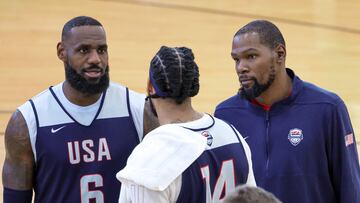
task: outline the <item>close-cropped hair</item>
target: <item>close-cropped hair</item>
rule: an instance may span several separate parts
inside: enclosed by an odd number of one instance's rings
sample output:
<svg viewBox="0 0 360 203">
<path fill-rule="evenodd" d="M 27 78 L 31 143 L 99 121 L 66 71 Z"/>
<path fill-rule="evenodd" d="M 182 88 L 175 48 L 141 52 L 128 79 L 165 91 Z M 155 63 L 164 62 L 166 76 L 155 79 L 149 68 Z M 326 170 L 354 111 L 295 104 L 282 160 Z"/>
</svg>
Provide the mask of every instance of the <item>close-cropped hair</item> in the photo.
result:
<svg viewBox="0 0 360 203">
<path fill-rule="evenodd" d="M 162 46 L 156 54 L 151 61 L 150 66 L 150 78 L 151 82 L 155 89 L 158 96 L 165 98 L 171 98 L 175 100 L 177 104 L 180 104 L 188 98 L 197 95 L 200 86 L 199 83 L 199 70 L 194 57 L 192 50 L 186 47 L 172 47 Z"/>
<path fill-rule="evenodd" d="M 234 36 L 234 37 L 248 33 L 256 33 L 259 35 L 260 43 L 264 45 L 265 45 L 271 49 L 274 49 L 277 45 L 281 44 L 286 47 L 284 38 L 281 32 L 277 26 L 271 22 L 266 20 L 256 20 L 247 24 L 238 30 Z"/>
<path fill-rule="evenodd" d="M 70 20 L 66 23 L 65 24 L 62 31 L 62 41 L 64 41 L 67 35 L 70 31 L 71 29 L 75 27 L 86 26 L 101 26 L 102 28 L 102 24 L 97 20 L 91 17 L 85 16 L 79 16 Z"/>
<path fill-rule="evenodd" d="M 281 201 L 272 194 L 273 193 L 268 192 L 261 188 L 245 185 L 241 185 L 237 187 L 236 187 L 235 191 L 232 192 L 226 196 L 223 202 L 224 203 L 281 203 Z"/>
</svg>

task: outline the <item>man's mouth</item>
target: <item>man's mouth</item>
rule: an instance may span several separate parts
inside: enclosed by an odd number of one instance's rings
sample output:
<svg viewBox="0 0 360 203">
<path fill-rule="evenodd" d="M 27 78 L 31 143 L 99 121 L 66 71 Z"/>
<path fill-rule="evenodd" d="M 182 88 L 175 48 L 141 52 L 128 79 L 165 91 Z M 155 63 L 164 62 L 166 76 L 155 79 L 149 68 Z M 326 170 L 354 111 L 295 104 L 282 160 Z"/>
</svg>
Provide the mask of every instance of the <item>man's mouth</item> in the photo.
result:
<svg viewBox="0 0 360 203">
<path fill-rule="evenodd" d="M 254 78 L 248 77 L 250 76 L 242 75 L 240 76 L 239 77 L 239 81 L 241 85 L 245 88 L 249 87 L 254 82 Z"/>
<path fill-rule="evenodd" d="M 90 78 L 97 78 L 101 77 L 103 71 L 101 70 L 103 69 L 95 68 L 91 68 L 89 69 L 85 69 L 84 71 L 84 75 Z"/>
<path fill-rule="evenodd" d="M 246 88 L 247 87 L 249 87 L 253 82 L 253 80 L 251 79 L 242 79 L 244 80 L 240 80 L 241 85 Z"/>
</svg>

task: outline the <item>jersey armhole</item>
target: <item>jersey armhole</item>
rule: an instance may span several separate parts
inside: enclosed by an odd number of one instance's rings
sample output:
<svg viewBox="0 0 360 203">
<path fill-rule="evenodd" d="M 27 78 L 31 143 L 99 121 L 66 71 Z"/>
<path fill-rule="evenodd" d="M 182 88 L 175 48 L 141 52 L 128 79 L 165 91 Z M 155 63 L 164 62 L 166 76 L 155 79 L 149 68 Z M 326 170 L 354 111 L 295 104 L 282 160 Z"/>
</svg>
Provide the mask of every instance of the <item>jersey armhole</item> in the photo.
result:
<svg viewBox="0 0 360 203">
<path fill-rule="evenodd" d="M 140 143 L 143 137 L 143 132 L 139 132 L 138 131 L 136 127 L 136 126 L 133 115 L 131 109 L 130 98 L 129 91 L 129 90 L 126 86 L 126 95 L 127 107 L 129 115 L 130 118 L 134 129 L 135 129 L 137 136 L 138 143 Z M 141 133 L 141 135 L 139 134 Z"/>
<path fill-rule="evenodd" d="M 234 127 L 230 124 L 226 122 L 224 123 L 226 123 L 231 127 L 234 133 L 238 140 L 241 145 L 242 150 L 246 158 L 247 162 L 246 161 L 247 167 L 247 174 L 249 174 L 249 173 L 251 169 L 250 169 L 248 157 L 242 142 L 239 136 L 240 136 L 242 135 L 238 134 Z M 246 178 L 245 182 L 249 181 L 248 180 L 248 176 L 246 176 Z"/>
<path fill-rule="evenodd" d="M 39 121 L 37 112 L 33 101 L 30 99 L 29 101 L 33 110 L 35 117 L 36 124 L 36 128 L 39 129 Z"/>
</svg>

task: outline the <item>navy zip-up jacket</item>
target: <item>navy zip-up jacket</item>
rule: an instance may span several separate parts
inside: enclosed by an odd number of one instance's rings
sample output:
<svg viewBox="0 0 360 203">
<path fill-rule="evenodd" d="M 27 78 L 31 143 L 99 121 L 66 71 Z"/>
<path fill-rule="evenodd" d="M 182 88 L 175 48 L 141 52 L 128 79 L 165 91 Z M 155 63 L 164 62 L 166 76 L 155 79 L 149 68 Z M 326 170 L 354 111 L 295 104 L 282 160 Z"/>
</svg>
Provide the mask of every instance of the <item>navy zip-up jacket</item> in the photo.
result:
<svg viewBox="0 0 360 203">
<path fill-rule="evenodd" d="M 360 172 L 355 137 L 347 109 L 342 99 L 335 94 L 303 81 L 287 68 L 287 72 L 293 81 L 292 93 L 289 97 L 272 105 L 269 111 L 265 111 L 261 106 L 252 103 L 237 94 L 221 103 L 216 107 L 215 116 L 234 125 L 247 141 L 252 152 L 253 167 L 257 185 L 273 193 L 284 203 L 360 203 Z"/>
</svg>

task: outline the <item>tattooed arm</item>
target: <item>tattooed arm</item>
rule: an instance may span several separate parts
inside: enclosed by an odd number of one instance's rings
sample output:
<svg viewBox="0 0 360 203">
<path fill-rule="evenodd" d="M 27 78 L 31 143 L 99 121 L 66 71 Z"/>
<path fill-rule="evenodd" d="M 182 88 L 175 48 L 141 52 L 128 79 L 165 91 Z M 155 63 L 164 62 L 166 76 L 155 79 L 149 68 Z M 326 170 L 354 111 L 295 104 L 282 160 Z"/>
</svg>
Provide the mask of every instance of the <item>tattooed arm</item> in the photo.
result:
<svg viewBox="0 0 360 203">
<path fill-rule="evenodd" d="M 34 174 L 34 159 L 28 130 L 27 125 L 24 118 L 18 109 L 16 112 L 14 112 L 7 126 L 5 133 L 5 145 L 6 153 L 5 160 L 2 173 L 3 186 L 10 189 L 17 190 L 30 190 L 33 188 Z"/>
</svg>

